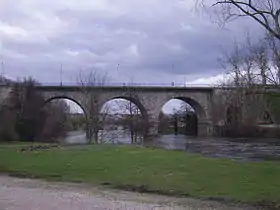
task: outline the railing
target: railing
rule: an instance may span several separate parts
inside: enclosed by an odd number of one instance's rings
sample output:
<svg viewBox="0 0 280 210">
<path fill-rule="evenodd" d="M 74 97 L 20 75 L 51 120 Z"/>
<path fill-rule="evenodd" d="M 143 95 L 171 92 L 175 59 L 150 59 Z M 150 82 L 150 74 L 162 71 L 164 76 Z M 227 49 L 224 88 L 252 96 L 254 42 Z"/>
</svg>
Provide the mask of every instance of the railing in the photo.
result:
<svg viewBox="0 0 280 210">
<path fill-rule="evenodd" d="M 144 83 L 118 82 L 107 82 L 109 83 L 97 84 L 99 83 L 94 84 L 90 84 L 87 86 L 100 86 L 119 87 L 127 86 L 134 87 L 214 87 L 214 85 L 212 84 L 191 84 L 175 83 Z M 58 83 L 50 82 L 52 83 L 45 82 L 40 84 L 43 86 L 82 86 L 82 85 L 77 83 L 71 82 Z"/>
<path fill-rule="evenodd" d="M 229 89 L 236 88 L 245 88 L 245 86 L 243 87 L 236 87 L 230 84 L 229 85 L 225 85 L 205 84 L 194 84 L 174 83 L 176 82 L 168 83 L 139 83 L 133 82 L 135 83 L 127 82 L 107 82 L 102 84 L 100 83 L 91 84 L 87 85 L 90 86 L 94 87 L 94 86 L 98 87 L 102 86 L 107 87 L 167 87 L 182 88 L 186 87 L 187 88 L 219 88 L 217 89 L 224 88 L 231 88 Z M 58 86 L 65 87 L 77 87 L 82 86 L 84 85 L 74 82 L 62 82 L 64 83 L 56 82 L 43 82 L 38 84 L 41 86 L 48 87 L 60 87 Z M 265 88 L 279 89 L 280 87 L 280 86 L 272 85 L 266 85 Z M 8 83 L 2 82 L 4 83 L 0 83 L 0 86 L 8 86 L 14 83 L 12 82 L 6 82 Z M 264 87 L 263 85 L 259 85 L 260 87 Z"/>
</svg>

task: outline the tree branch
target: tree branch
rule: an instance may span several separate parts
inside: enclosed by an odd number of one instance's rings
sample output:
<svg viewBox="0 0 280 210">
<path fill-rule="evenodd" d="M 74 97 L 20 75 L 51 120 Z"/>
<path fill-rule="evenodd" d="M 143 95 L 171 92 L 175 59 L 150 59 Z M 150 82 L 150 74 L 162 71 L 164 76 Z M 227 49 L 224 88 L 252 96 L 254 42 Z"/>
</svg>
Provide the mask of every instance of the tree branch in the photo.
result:
<svg viewBox="0 0 280 210">
<path fill-rule="evenodd" d="M 213 6 L 226 4 L 235 6 L 238 10 L 244 14 L 245 15 L 236 14 L 232 14 L 228 11 L 229 18 L 231 16 L 238 16 L 236 17 L 244 16 L 248 16 L 252 18 L 260 24 L 265 28 L 278 39 L 280 39 L 280 26 L 279 22 L 280 8 L 278 9 L 274 12 L 274 8 L 272 4 L 269 4 L 270 9 L 271 11 L 260 9 L 253 5 L 252 0 L 250 0 L 247 2 L 231 0 L 225 0 L 221 1 L 218 1 L 211 6 Z M 275 29 L 272 27 L 270 22 L 269 20 L 269 16 L 273 20 Z"/>
</svg>

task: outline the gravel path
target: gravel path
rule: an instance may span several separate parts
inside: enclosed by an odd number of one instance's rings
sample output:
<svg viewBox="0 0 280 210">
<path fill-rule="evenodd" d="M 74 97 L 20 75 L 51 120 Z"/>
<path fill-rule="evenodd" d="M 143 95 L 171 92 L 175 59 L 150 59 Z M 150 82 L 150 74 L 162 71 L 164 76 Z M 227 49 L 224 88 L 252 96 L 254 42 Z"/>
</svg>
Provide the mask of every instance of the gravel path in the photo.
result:
<svg viewBox="0 0 280 210">
<path fill-rule="evenodd" d="M 108 189 L 88 186 L 85 184 L 59 183 L 47 182 L 38 180 L 22 179 L 14 178 L 6 176 L 0 176 L 0 209 L 3 210 L 102 210 L 113 209 L 118 210 L 133 209 L 137 210 L 152 209 L 156 210 L 159 209 L 163 210 L 172 209 L 179 210 L 183 209 L 194 210 L 208 210 L 212 209 L 223 210 L 249 210 L 254 208 L 242 207 L 225 205 L 217 202 L 211 202 L 187 198 L 181 199 L 162 196 L 142 194 Z"/>
</svg>

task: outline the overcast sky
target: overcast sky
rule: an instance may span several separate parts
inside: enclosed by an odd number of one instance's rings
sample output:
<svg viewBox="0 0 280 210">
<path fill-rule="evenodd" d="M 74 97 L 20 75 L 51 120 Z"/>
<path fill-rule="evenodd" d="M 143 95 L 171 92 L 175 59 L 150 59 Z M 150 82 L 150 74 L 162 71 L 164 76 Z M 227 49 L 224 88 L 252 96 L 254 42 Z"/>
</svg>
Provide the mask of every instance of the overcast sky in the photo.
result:
<svg viewBox="0 0 280 210">
<path fill-rule="evenodd" d="M 63 66 L 62 81 L 67 82 L 76 82 L 77 75 L 80 70 L 86 71 L 95 70 L 109 75 L 111 82 L 125 82 L 129 81 L 151 83 L 182 83 L 186 81 L 190 83 L 206 83 L 215 81 L 223 71 L 217 60 L 226 50 L 232 49 L 234 39 L 242 39 L 248 30 L 253 34 L 261 34 L 260 27 L 248 19 L 240 19 L 222 28 L 213 22 L 208 14 L 200 15 L 195 12 L 194 1 L 190 0 L 47 0 L 0 0 L 0 60 L 4 62 L 4 73 L 13 78 L 27 76 L 31 76 L 42 82 L 60 82 L 60 66 Z"/>
</svg>

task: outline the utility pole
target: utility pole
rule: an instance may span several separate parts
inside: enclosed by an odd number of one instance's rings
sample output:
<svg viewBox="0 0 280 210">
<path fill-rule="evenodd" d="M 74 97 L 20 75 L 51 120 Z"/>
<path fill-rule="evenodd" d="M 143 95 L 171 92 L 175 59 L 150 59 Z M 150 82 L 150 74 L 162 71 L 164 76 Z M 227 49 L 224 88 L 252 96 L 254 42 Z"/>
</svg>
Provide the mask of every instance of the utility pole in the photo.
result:
<svg viewBox="0 0 280 210">
<path fill-rule="evenodd" d="M 60 71 L 60 86 L 62 86 L 62 76 L 63 66 L 61 62 Z"/>
<path fill-rule="evenodd" d="M 116 71 L 117 70 L 118 73 L 120 64 L 118 64 L 117 67 Z"/>
<path fill-rule="evenodd" d="M 1 63 L 1 76 L 4 77 L 5 75 L 5 68 L 3 60 Z"/>
<path fill-rule="evenodd" d="M 174 63 L 173 62 L 171 67 L 172 69 L 172 73 L 174 69 Z M 175 86 L 175 82 L 172 82 L 172 86 Z"/>
<path fill-rule="evenodd" d="M 7 82 L 5 78 L 5 68 L 3 60 L 1 63 L 1 71 L 0 80 L 0 84 L 3 84 Z"/>
<path fill-rule="evenodd" d="M 119 70 L 120 64 L 117 64 L 116 72 L 118 76 L 119 73 Z"/>
</svg>

